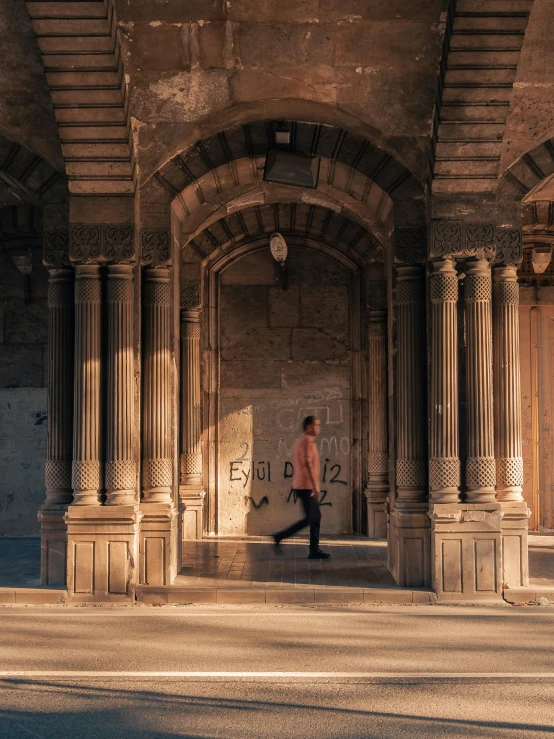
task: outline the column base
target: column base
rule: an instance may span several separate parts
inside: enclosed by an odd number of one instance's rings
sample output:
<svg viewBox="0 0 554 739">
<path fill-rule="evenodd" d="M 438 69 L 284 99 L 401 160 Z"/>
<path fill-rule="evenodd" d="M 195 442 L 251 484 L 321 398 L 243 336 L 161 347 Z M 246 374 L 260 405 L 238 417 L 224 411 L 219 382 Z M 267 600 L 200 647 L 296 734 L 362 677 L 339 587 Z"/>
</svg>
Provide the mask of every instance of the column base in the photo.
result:
<svg viewBox="0 0 554 739">
<path fill-rule="evenodd" d="M 430 524 L 428 516 L 428 505 L 426 501 L 418 505 L 414 505 L 411 509 L 395 507 L 391 512 L 392 544 L 395 548 L 394 554 L 391 558 L 394 563 L 394 569 L 391 573 L 399 586 L 404 587 L 429 587 L 431 583 L 430 530 Z"/>
<path fill-rule="evenodd" d="M 64 505 L 53 510 L 44 508 L 38 514 L 41 530 L 41 584 L 51 586 L 66 586 L 67 550 L 67 523 L 64 519 L 69 505 Z"/>
<path fill-rule="evenodd" d="M 528 522 L 531 512 L 524 500 L 516 502 L 500 502 L 504 516 L 501 523 L 502 535 L 502 582 L 510 587 L 529 587 L 528 546 Z"/>
<path fill-rule="evenodd" d="M 65 516 L 68 540 L 67 565 L 67 587 L 69 600 L 75 602 L 126 602 L 134 599 L 137 580 L 138 540 L 139 523 L 142 515 L 137 505 L 116 507 L 94 506 L 70 506 Z"/>
<path fill-rule="evenodd" d="M 502 596 L 502 521 L 504 513 L 499 503 L 466 504 L 432 504 L 428 513 L 431 523 L 431 556 L 432 586 L 436 593 L 439 601 L 500 601 Z"/>
<path fill-rule="evenodd" d="M 180 568 L 177 517 L 177 512 L 173 503 L 162 503 L 143 501 L 141 505 L 142 520 L 140 526 L 140 570 L 139 575 L 141 584 L 158 585 L 170 585 L 175 578 Z"/>
<path fill-rule="evenodd" d="M 196 486 L 192 485 L 180 485 L 179 490 L 179 511 L 181 518 L 181 541 L 202 539 L 203 535 L 203 505 L 205 493 Z"/>
</svg>

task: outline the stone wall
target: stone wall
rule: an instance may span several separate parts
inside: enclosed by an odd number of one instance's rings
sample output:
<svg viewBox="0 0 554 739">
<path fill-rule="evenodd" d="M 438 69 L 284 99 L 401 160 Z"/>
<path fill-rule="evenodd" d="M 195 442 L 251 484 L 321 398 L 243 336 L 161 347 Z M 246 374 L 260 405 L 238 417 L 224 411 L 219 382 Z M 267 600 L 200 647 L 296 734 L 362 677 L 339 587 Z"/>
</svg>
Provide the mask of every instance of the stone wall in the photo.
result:
<svg viewBox="0 0 554 739">
<path fill-rule="evenodd" d="M 323 532 L 328 533 L 350 532 L 352 527 L 351 430 L 351 411 L 350 274 L 330 258 L 307 249 L 292 247 L 288 262 L 288 291 L 276 284 L 277 266 L 267 250 L 246 256 L 222 272 L 220 288 L 220 373 L 218 469 L 219 532 L 223 534 L 268 534 L 298 518 L 301 512 L 292 495 L 292 444 L 301 431 L 301 421 L 308 414 L 318 415 L 323 425 L 318 441 L 322 465 Z"/>
<path fill-rule="evenodd" d="M 9 256 L 0 251 L 0 536 L 17 536 L 38 535 L 37 513 L 44 498 L 44 462 L 46 450 L 47 412 L 47 273 L 40 260 L 38 249 L 34 254 L 33 272 L 30 279 L 30 301 L 25 303 L 25 285 L 23 277 L 14 266 Z"/>
</svg>

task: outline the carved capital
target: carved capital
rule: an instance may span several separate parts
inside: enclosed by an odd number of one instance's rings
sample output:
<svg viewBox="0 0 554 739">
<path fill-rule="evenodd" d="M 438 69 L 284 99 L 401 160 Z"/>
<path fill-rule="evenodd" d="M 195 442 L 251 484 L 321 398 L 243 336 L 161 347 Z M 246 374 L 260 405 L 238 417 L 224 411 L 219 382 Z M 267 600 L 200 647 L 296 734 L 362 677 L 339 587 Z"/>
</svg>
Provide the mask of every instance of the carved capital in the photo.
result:
<svg viewBox="0 0 554 739">
<path fill-rule="evenodd" d="M 200 287 L 199 283 L 195 282 L 196 283 L 181 284 L 180 293 L 180 307 L 184 310 L 192 310 L 200 308 Z"/>
<path fill-rule="evenodd" d="M 155 267 L 162 265 L 168 265 L 171 259 L 170 246 L 170 232 L 166 230 L 150 229 L 143 229 L 141 232 L 141 259 L 143 264 Z"/>
<path fill-rule="evenodd" d="M 431 232 L 431 242 L 430 249 L 432 258 L 445 257 L 460 254 L 463 248 L 462 222 L 452 221 L 436 221 L 432 223 Z"/>
<path fill-rule="evenodd" d="M 399 262 L 408 265 L 417 265 L 425 262 L 427 251 L 427 232 L 425 228 L 418 227 L 412 228 L 398 228 L 394 230 L 395 253 L 395 259 Z"/>
<path fill-rule="evenodd" d="M 66 229 L 51 231 L 45 231 L 43 237 L 43 262 L 46 267 L 59 268 L 70 265 L 69 252 L 69 230 Z"/>
<path fill-rule="evenodd" d="M 112 262 L 117 263 L 128 263 L 134 260 L 133 226 L 126 224 L 71 224 L 70 229 L 70 255 L 71 261 L 78 263 Z"/>
<path fill-rule="evenodd" d="M 523 251 L 522 234 L 520 228 L 496 228 L 496 251 L 495 262 L 506 265 L 514 265 L 520 263 L 523 258 Z"/>
<path fill-rule="evenodd" d="M 430 259 L 448 258 L 468 258 L 493 260 L 498 263 L 509 264 L 515 264 L 523 258 L 521 229 L 513 227 L 502 227 L 490 222 L 469 223 L 458 221 L 433 221 L 431 228 Z"/>
</svg>

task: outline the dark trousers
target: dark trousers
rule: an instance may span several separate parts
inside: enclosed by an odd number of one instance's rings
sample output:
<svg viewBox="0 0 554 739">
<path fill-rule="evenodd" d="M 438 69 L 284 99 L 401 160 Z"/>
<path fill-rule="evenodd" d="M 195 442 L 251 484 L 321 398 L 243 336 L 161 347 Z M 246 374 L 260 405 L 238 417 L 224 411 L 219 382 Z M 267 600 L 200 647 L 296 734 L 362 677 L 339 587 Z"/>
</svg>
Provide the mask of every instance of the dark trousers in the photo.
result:
<svg viewBox="0 0 554 739">
<path fill-rule="evenodd" d="M 279 541 L 283 539 L 288 538 L 309 525 L 310 529 L 310 551 L 317 551 L 319 548 L 319 542 L 321 515 L 319 500 L 312 496 L 312 491 L 308 489 L 294 489 L 295 497 L 300 500 L 304 509 L 305 517 L 281 532 L 274 535 Z"/>
</svg>

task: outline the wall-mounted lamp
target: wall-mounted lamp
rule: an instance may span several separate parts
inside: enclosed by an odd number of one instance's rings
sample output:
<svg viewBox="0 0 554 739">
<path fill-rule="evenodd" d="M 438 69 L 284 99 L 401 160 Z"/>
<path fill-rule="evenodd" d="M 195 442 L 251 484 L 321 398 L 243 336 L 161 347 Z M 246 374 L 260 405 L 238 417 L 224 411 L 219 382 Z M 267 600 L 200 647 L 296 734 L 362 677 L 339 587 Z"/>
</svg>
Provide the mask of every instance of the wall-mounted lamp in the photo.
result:
<svg viewBox="0 0 554 739">
<path fill-rule="evenodd" d="M 30 249 L 23 249 L 11 253 L 11 258 L 14 265 L 23 276 L 24 278 L 24 298 L 26 303 L 30 302 L 30 278 L 32 271 L 33 264 L 32 253 Z"/>
<path fill-rule="evenodd" d="M 552 255 L 552 247 L 548 245 L 533 246 L 531 257 L 534 272 L 537 274 L 541 274 L 545 272 L 550 263 Z"/>
<path fill-rule="evenodd" d="M 270 249 L 273 257 L 281 269 L 283 290 L 288 290 L 286 265 L 286 261 L 288 254 L 288 248 L 284 238 L 279 232 L 274 232 L 270 238 Z"/>
</svg>

